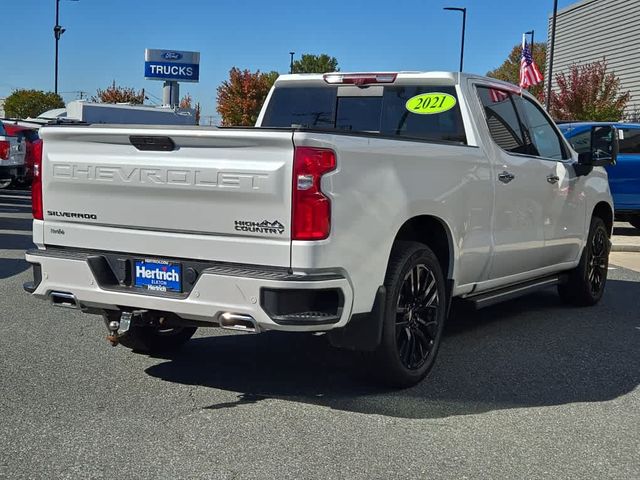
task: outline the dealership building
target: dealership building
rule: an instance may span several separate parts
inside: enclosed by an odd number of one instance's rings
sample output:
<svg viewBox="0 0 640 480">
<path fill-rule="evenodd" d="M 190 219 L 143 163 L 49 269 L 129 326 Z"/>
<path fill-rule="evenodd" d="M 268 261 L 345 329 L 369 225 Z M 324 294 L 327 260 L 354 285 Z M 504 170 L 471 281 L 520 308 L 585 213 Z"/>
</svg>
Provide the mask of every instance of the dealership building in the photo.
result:
<svg viewBox="0 0 640 480">
<path fill-rule="evenodd" d="M 582 0 L 558 11 L 556 26 L 556 34 L 553 64 L 553 84 L 555 88 L 555 74 L 560 73 L 568 73 L 570 65 L 583 64 L 606 59 L 609 72 L 613 72 L 620 80 L 621 92 L 631 91 L 631 98 L 626 111 L 627 117 L 640 121 L 640 0 Z M 548 38 L 550 43 L 552 19 L 550 16 Z M 551 52 L 549 43 L 547 52 Z"/>
</svg>

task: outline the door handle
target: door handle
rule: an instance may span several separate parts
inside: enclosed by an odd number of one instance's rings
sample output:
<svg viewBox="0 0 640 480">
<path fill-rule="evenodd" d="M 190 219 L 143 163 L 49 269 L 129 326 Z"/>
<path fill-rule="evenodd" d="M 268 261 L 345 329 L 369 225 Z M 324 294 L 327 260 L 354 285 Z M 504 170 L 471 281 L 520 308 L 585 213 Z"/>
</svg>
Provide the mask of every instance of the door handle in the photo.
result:
<svg viewBox="0 0 640 480">
<path fill-rule="evenodd" d="M 549 175 L 546 177 L 548 183 L 553 184 L 557 183 L 559 181 L 559 177 L 556 175 Z"/>
<path fill-rule="evenodd" d="M 514 175 L 506 171 L 501 172 L 498 176 L 499 181 L 506 184 L 513 180 L 515 177 Z"/>
</svg>

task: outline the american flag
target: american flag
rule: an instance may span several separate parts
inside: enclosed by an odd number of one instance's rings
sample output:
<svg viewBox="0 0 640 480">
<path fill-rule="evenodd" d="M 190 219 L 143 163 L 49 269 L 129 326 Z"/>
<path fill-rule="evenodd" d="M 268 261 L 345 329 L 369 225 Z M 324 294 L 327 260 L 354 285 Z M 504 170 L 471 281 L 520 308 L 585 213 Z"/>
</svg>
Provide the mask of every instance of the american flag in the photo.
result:
<svg viewBox="0 0 640 480">
<path fill-rule="evenodd" d="M 520 82 L 519 84 L 521 88 L 527 88 L 536 85 L 542 81 L 543 77 L 540 71 L 534 61 L 529 47 L 523 34 L 523 44 L 520 68 Z"/>
<path fill-rule="evenodd" d="M 493 103 L 499 103 L 509 98 L 509 93 L 502 90 L 499 90 L 492 88 L 489 89 L 490 98 Z"/>
</svg>

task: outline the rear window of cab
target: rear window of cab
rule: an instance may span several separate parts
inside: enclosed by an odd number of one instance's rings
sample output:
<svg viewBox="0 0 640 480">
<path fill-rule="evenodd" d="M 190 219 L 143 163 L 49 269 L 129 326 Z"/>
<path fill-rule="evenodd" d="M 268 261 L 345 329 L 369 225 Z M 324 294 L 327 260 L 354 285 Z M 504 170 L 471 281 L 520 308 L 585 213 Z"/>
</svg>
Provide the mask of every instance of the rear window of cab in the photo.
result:
<svg viewBox="0 0 640 480">
<path fill-rule="evenodd" d="M 261 126 L 274 128 L 303 128 L 344 131 L 359 133 L 378 133 L 385 136 L 394 136 L 421 140 L 462 144 L 467 143 L 462 117 L 455 88 L 451 86 L 383 86 L 382 94 L 349 96 L 338 94 L 338 87 L 333 86 L 325 87 L 278 87 L 274 90 L 266 110 Z"/>
</svg>

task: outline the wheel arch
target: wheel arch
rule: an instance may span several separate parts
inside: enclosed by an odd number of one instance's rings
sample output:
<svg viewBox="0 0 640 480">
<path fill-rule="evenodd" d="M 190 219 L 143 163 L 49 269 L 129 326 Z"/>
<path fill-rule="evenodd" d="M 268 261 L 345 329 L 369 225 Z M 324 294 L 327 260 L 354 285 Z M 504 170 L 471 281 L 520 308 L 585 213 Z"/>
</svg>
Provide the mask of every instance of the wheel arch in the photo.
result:
<svg viewBox="0 0 640 480">
<path fill-rule="evenodd" d="M 604 222 L 610 235 L 612 234 L 613 228 L 614 215 L 613 210 L 609 203 L 603 201 L 599 201 L 595 206 L 592 213 L 592 218 L 595 217 L 601 218 Z"/>
<path fill-rule="evenodd" d="M 394 239 L 394 245 L 399 241 L 416 241 L 427 245 L 434 253 L 438 259 L 445 279 L 449 279 L 453 278 L 454 262 L 454 253 L 452 235 L 450 230 L 446 223 L 441 219 L 437 217 L 429 215 L 420 215 L 411 218 L 405 221 L 398 231 Z"/>
</svg>

